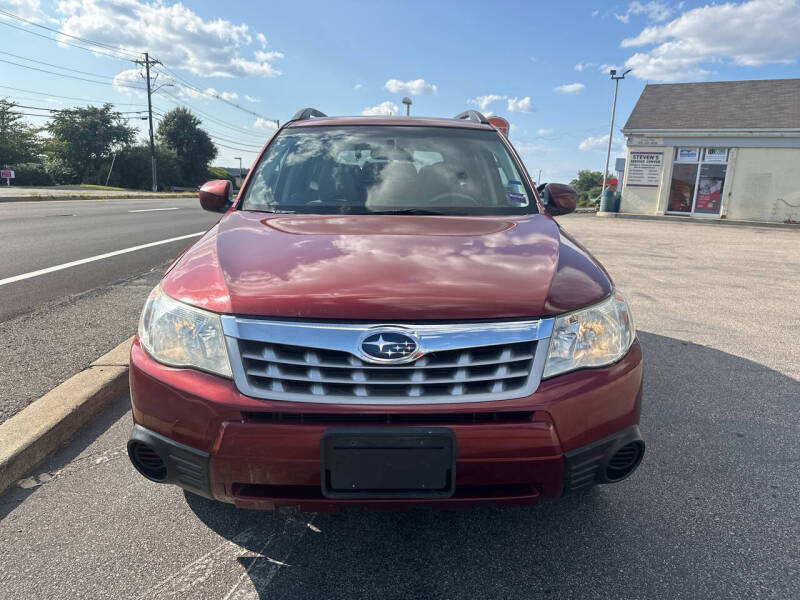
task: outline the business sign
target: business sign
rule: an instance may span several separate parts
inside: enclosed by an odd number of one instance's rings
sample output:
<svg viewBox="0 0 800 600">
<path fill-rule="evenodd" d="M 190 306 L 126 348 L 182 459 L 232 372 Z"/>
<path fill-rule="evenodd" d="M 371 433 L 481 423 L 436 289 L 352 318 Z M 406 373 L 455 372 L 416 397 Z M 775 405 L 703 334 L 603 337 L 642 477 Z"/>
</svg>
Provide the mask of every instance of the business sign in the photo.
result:
<svg viewBox="0 0 800 600">
<path fill-rule="evenodd" d="M 629 154 L 630 158 L 627 165 L 627 176 L 626 185 L 640 187 L 659 187 L 663 156 L 661 152 L 635 152 L 631 151 Z"/>
<path fill-rule="evenodd" d="M 678 148 L 677 153 L 677 161 L 682 162 L 697 162 L 699 159 L 699 148 Z"/>
<path fill-rule="evenodd" d="M 725 148 L 707 148 L 705 152 L 705 157 L 704 162 L 709 163 L 727 163 L 728 157 L 728 150 Z"/>
<path fill-rule="evenodd" d="M 12 170 L 0 170 L 0 178 L 11 179 L 15 178 L 15 172 Z"/>
<path fill-rule="evenodd" d="M 663 138 L 648 137 L 640 136 L 630 136 L 627 141 L 629 146 L 663 146 Z"/>
</svg>

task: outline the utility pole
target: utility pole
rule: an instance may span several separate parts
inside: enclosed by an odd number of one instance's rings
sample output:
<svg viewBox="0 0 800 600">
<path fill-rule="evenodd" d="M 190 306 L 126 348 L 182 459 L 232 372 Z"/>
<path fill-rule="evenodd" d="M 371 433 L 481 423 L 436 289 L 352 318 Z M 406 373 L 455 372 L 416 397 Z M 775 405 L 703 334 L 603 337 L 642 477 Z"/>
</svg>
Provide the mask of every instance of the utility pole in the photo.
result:
<svg viewBox="0 0 800 600">
<path fill-rule="evenodd" d="M 610 73 L 611 79 L 615 81 L 615 88 L 612 109 L 612 114 L 607 151 L 601 196 L 602 198 L 607 186 L 608 172 L 613 133 L 614 123 L 619 81 L 625 77 L 631 70 L 630 68 L 620 76 L 616 76 L 616 70 L 611 68 Z"/>
<path fill-rule="evenodd" d="M 143 60 L 133 61 L 138 64 L 144 65 L 146 73 L 144 77 L 146 81 L 147 91 L 148 110 L 149 132 L 149 139 L 151 158 L 152 184 L 152 191 L 157 192 L 156 161 L 155 152 L 153 122 L 152 105 L 151 99 L 152 93 L 151 89 L 150 65 L 162 64 L 158 60 L 149 58 L 149 53 L 145 51 Z"/>
</svg>

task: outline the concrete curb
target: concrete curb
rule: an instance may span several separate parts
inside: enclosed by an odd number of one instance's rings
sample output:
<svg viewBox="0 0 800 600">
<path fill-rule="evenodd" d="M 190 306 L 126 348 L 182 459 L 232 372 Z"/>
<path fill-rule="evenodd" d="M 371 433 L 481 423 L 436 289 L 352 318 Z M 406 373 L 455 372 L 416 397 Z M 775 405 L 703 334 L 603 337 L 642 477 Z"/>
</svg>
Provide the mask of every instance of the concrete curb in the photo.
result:
<svg viewBox="0 0 800 600">
<path fill-rule="evenodd" d="M 602 218 L 612 218 L 638 220 L 645 220 L 667 222 L 681 222 L 697 224 L 725 226 L 746 227 L 759 227 L 785 229 L 800 231 L 800 224 L 757 221 L 703 218 L 690 217 L 675 215 L 654 215 L 644 214 L 622 213 L 599 211 L 595 215 Z"/>
<path fill-rule="evenodd" d="M 116 194 L 96 195 L 86 194 L 43 196 L 32 197 L 30 196 L 22 196 L 0 197 L 0 203 L 34 202 L 65 201 L 78 201 L 111 200 L 118 199 L 122 200 L 139 199 L 143 200 L 152 199 L 193 198 L 197 198 L 197 192 L 175 192 L 177 193 L 149 194 L 140 195 L 134 194 L 126 195 L 122 193 Z"/>
<path fill-rule="evenodd" d="M 86 369 L 67 380 L 0 425 L 0 494 L 14 485 L 58 447 L 73 437 L 78 430 L 96 417 L 99 412 L 128 389 L 128 354 L 133 338 L 131 337 L 93 363 Z"/>
</svg>

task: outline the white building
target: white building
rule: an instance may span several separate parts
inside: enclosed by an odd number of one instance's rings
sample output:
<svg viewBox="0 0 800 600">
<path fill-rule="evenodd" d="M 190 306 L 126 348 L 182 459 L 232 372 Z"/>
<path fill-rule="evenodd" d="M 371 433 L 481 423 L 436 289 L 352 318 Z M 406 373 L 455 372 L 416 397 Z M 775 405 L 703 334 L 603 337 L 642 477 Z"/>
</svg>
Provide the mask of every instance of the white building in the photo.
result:
<svg viewBox="0 0 800 600">
<path fill-rule="evenodd" d="M 800 222 L 800 79 L 766 80 L 647 85 L 622 131 L 626 138 L 627 150 L 620 212 L 661 215 L 666 214 L 776 222 Z"/>
</svg>

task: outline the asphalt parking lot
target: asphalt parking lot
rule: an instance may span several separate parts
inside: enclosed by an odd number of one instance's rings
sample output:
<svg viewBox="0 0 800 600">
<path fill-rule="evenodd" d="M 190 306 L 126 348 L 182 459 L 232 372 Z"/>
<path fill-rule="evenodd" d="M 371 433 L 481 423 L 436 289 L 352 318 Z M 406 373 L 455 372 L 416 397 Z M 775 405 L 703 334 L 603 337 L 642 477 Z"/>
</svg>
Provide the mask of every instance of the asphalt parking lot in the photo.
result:
<svg viewBox="0 0 800 600">
<path fill-rule="evenodd" d="M 23 483 L 0 498 L 0 598 L 472 598 L 800 598 L 800 502 L 800 230 L 596 218 L 592 215 L 569 215 L 559 221 L 601 259 L 631 303 L 645 355 L 645 397 L 641 427 L 648 445 L 643 466 L 627 481 L 529 508 L 390 512 L 351 511 L 335 515 L 312 515 L 289 511 L 275 514 L 240 510 L 189 495 L 176 488 L 150 484 L 133 471 L 124 453 L 130 422 L 124 397 Z"/>
</svg>

